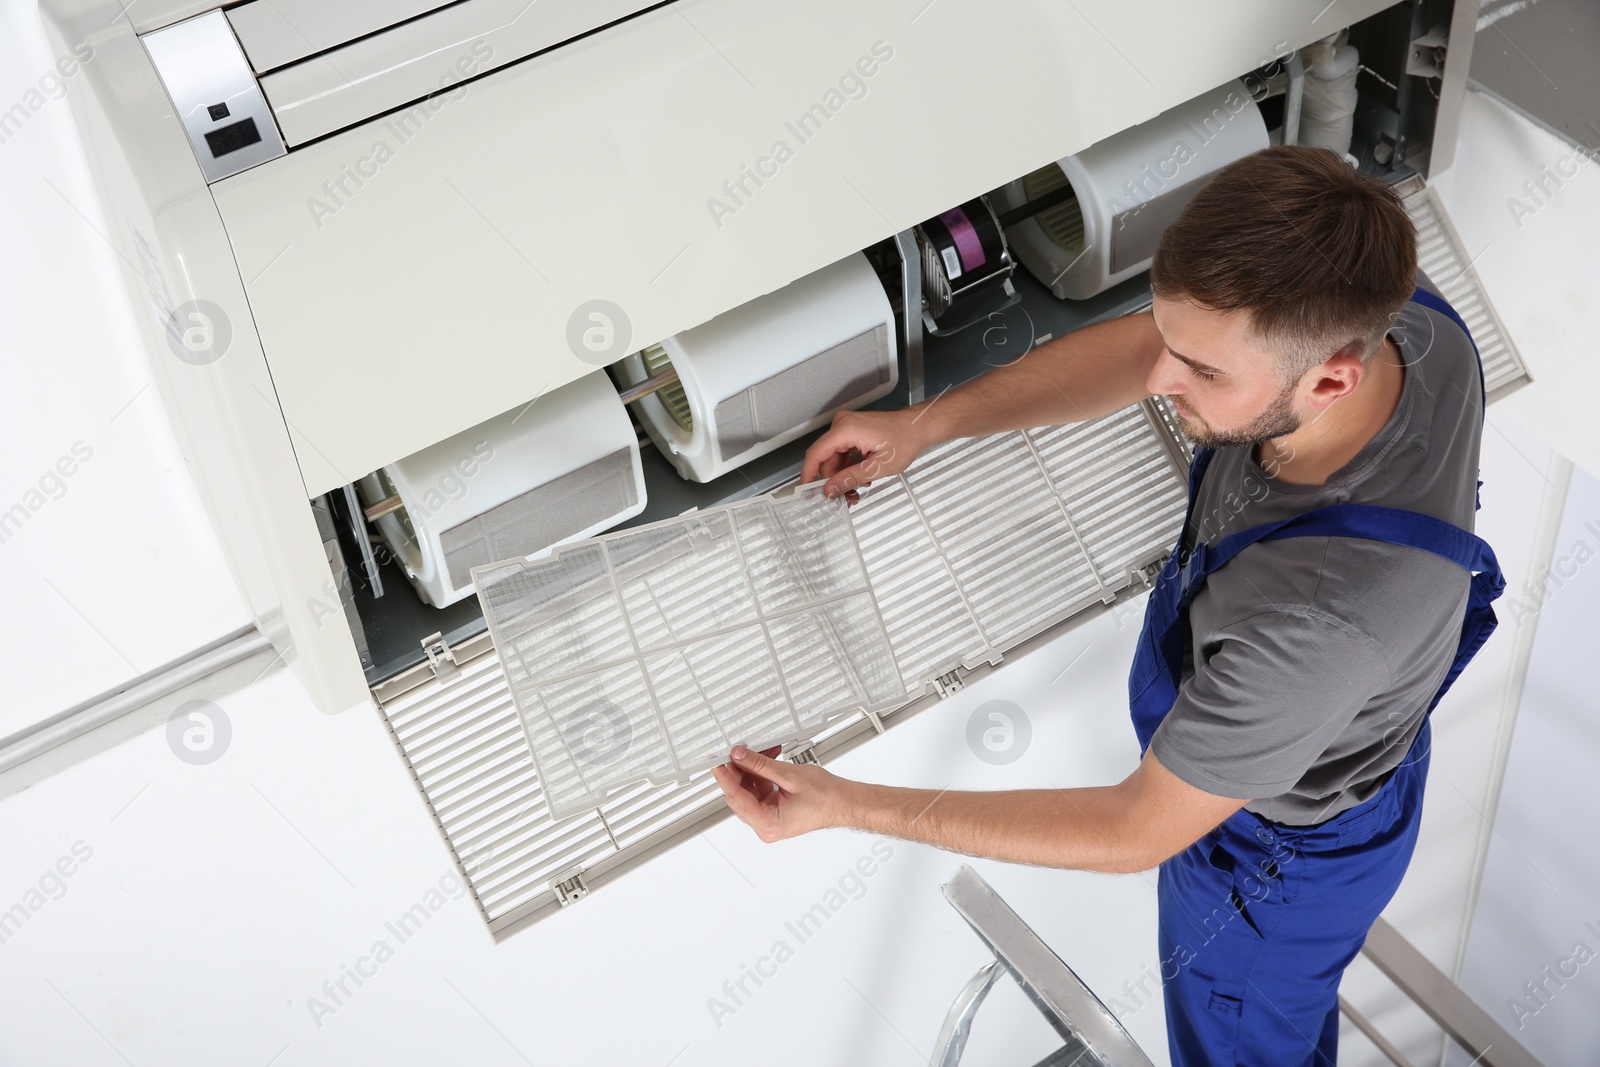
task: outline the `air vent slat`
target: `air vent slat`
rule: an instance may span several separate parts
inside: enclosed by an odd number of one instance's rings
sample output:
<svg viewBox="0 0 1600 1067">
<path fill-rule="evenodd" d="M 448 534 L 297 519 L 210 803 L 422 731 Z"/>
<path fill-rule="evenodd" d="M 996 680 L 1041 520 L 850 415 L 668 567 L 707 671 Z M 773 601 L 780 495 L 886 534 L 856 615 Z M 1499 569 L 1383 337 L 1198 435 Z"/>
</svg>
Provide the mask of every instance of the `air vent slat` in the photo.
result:
<svg viewBox="0 0 1600 1067">
<path fill-rule="evenodd" d="M 1418 232 L 1419 266 L 1467 324 L 1482 359 L 1486 391 L 1492 400 L 1530 381 L 1525 365 L 1497 317 L 1477 275 L 1472 271 L 1472 259 L 1451 226 L 1432 189 L 1415 176 L 1397 185 Z"/>
</svg>

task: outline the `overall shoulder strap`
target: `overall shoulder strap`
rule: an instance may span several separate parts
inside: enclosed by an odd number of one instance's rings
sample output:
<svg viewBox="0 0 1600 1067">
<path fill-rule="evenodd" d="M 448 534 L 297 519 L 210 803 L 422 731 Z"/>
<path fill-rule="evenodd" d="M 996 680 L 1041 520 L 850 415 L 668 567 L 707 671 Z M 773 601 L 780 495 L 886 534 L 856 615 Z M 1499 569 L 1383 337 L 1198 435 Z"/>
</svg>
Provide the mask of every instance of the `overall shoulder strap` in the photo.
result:
<svg viewBox="0 0 1600 1067">
<path fill-rule="evenodd" d="M 1455 525 L 1420 513 L 1374 505 L 1338 504 L 1311 511 L 1279 527 L 1271 537 L 1331 535 L 1356 537 L 1415 547 L 1451 560 L 1466 569 L 1470 576 L 1470 589 L 1454 660 L 1427 707 L 1432 711 L 1498 625 L 1492 604 L 1504 592 L 1505 580 L 1492 549 L 1480 538 Z"/>
<path fill-rule="evenodd" d="M 1497 560 L 1491 547 L 1482 539 L 1456 525 L 1422 513 L 1376 505 L 1347 503 L 1328 505 L 1292 518 L 1259 538 L 1264 540 L 1308 536 L 1345 536 L 1396 544 L 1424 550 L 1454 562 L 1472 574 L 1489 573 L 1504 587 Z"/>
<path fill-rule="evenodd" d="M 1213 547 L 1198 546 L 1184 584 L 1189 585 L 1226 564 L 1243 549 L 1260 541 L 1311 536 L 1345 536 L 1396 544 L 1427 551 L 1458 564 L 1472 575 L 1483 575 L 1485 591 L 1497 597 L 1505 584 L 1492 548 L 1484 540 L 1454 524 L 1417 512 L 1375 505 L 1347 503 L 1328 505 L 1273 523 L 1263 524 L 1226 536 Z"/>
</svg>

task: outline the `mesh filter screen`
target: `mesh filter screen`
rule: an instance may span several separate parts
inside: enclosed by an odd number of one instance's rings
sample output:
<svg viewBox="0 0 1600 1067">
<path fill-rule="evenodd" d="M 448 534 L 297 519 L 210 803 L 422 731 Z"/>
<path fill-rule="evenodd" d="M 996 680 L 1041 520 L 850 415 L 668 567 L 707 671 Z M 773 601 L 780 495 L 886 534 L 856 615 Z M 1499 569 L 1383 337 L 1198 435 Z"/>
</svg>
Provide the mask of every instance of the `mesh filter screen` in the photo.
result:
<svg viewBox="0 0 1600 1067">
<path fill-rule="evenodd" d="M 527 588 L 536 579 L 519 564 L 507 567 L 501 597 L 552 601 L 566 596 L 587 621 L 585 627 L 555 628 L 537 614 L 501 617 L 498 654 L 468 659 L 448 681 L 440 677 L 381 700 L 381 710 L 433 816 L 459 862 L 490 930 L 498 940 L 560 909 L 553 881 L 576 866 L 585 869 L 591 887 L 628 872 L 660 851 L 663 834 L 679 833 L 724 810 L 717 785 L 705 774 L 657 785 L 644 780 L 608 794 L 602 806 L 552 813 L 523 715 L 538 697 L 513 699 L 512 688 L 527 695 L 533 683 L 527 664 L 570 662 L 574 675 L 602 672 L 631 648 L 625 633 L 606 634 L 607 621 L 615 621 L 615 597 L 585 599 L 582 588 L 594 573 L 577 565 L 538 591 Z M 1030 432 L 1027 437 L 1091 560 L 1098 580 L 1124 597 L 1138 590 L 1126 577 L 1174 542 L 1183 512 L 1184 478 L 1180 436 L 1154 402 L 1085 425 Z M 925 456 L 903 477 L 875 481 L 848 515 L 895 659 L 912 689 L 902 703 L 910 703 L 931 677 L 1012 653 L 1013 646 L 992 647 L 966 602 L 966 575 L 936 549 L 920 509 L 922 466 L 951 458 L 942 454 Z M 713 635 L 706 659 L 686 652 L 679 661 L 653 664 L 653 679 L 670 703 L 698 684 L 708 701 L 685 725 L 688 749 L 740 726 L 724 726 L 706 707 L 726 717 L 741 709 L 756 721 L 771 712 L 756 701 L 736 709 L 728 696 L 738 675 L 713 669 L 719 657 L 760 663 L 761 648 L 725 649 Z M 666 611 L 642 617 L 644 625 L 704 634 L 716 615 L 738 622 L 737 599 L 719 598 L 724 582 L 704 586 L 705 604 L 651 576 L 648 588 Z M 796 614 L 774 641 L 790 692 L 827 691 L 837 680 L 786 653 L 819 638 L 814 622 Z M 614 712 L 598 701 L 580 726 L 601 758 Z M 658 554 L 656 573 L 665 579 L 675 550 L 667 536 L 637 544 Z M 976 472 L 969 481 L 946 481 L 942 492 L 981 495 L 985 486 Z M 1013 434 L 954 445 L 958 449 L 1016 446 Z M 1057 561 L 1082 566 L 1077 541 L 1056 543 Z M 816 740 L 859 719 L 848 715 L 810 734 Z M 781 596 L 783 586 L 769 568 L 763 586 Z M 542 745 L 561 745 L 560 730 L 544 732 Z M 817 643 L 852 637 L 837 627 Z M 634 583 L 635 604 L 647 603 L 644 586 Z M 625 700 L 626 685 L 606 678 Z M 890 727 L 899 719 L 892 709 L 882 720 Z"/>
<path fill-rule="evenodd" d="M 478 593 L 535 758 L 551 814 L 558 818 L 599 805 L 610 793 L 641 780 L 665 784 L 724 761 L 733 743 L 768 745 L 805 738 L 828 722 L 858 709 L 881 710 L 903 703 L 905 691 L 843 502 L 825 498 L 814 487 L 788 496 L 758 498 L 573 545 L 540 562 L 515 561 L 474 569 Z"/>
</svg>

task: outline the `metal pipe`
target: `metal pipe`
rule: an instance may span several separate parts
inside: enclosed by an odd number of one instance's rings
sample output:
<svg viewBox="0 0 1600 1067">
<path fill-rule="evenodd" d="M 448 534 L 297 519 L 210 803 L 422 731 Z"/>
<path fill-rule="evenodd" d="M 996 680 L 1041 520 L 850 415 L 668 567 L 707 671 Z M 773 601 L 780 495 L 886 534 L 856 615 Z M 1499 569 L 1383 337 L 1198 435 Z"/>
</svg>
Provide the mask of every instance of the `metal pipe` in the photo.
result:
<svg viewBox="0 0 1600 1067">
<path fill-rule="evenodd" d="M 1299 50 L 1294 50 L 1287 59 L 1289 78 L 1286 98 L 1283 131 L 1283 145 L 1298 145 L 1301 110 L 1303 97 L 1305 69 Z"/>
<path fill-rule="evenodd" d="M 405 506 L 399 494 L 384 499 L 365 509 L 364 514 L 368 522 L 373 522 L 382 517 L 400 510 Z"/>
<path fill-rule="evenodd" d="M 1396 1046 L 1389 1041 L 1357 1010 L 1341 995 L 1337 999 L 1339 1009 L 1379 1050 L 1387 1058 L 1397 1067 L 1414 1067 L 1411 1063 Z"/>
<path fill-rule="evenodd" d="M 1006 965 L 998 958 L 981 967 L 959 993 L 948 1011 L 930 1060 L 930 1067 L 957 1067 L 964 1051 L 972 1019 L 999 977 L 1007 973 Z"/>
<path fill-rule="evenodd" d="M 361 552 L 363 568 L 375 599 L 383 597 L 384 591 L 381 576 L 366 525 L 358 516 L 362 512 L 355 484 L 346 484 L 342 491 L 348 513 L 347 518 L 348 524 Z M 332 493 L 329 498 L 331 504 Z"/>
<path fill-rule="evenodd" d="M 898 232 L 895 239 L 902 263 L 902 297 L 905 332 L 903 352 L 908 405 L 920 403 L 925 397 L 923 323 L 922 315 L 923 307 L 921 256 L 912 230 Z"/>
<path fill-rule="evenodd" d="M 619 392 L 620 398 L 625 405 L 636 402 L 644 397 L 678 381 L 679 377 L 677 370 L 670 366 L 664 370 Z"/>
<path fill-rule="evenodd" d="M 252 625 L 173 662 L 137 682 L 109 695 L 93 699 L 61 713 L 46 721 L 0 740 L 0 772 L 5 771 L 215 672 L 272 648 L 270 641 Z"/>
<path fill-rule="evenodd" d="M 1362 953 L 1457 1043 L 1485 1067 L 1542 1067 L 1542 1063 L 1386 921 L 1380 917 L 1373 924 L 1363 946 Z"/>
</svg>

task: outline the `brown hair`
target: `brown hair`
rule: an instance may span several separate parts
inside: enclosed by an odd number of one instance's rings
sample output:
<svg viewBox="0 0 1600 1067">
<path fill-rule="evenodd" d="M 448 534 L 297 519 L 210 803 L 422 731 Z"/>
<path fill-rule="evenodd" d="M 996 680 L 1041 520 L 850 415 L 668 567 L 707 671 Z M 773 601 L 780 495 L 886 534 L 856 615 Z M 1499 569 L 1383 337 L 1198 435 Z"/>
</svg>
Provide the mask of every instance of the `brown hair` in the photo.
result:
<svg viewBox="0 0 1600 1067">
<path fill-rule="evenodd" d="M 1399 195 L 1384 181 L 1358 172 L 1331 149 L 1274 145 L 1225 166 L 1198 191 L 1160 238 L 1150 272 L 1152 292 L 1165 299 L 1184 299 L 1215 312 L 1248 311 L 1254 334 L 1280 353 L 1279 371 L 1292 383 L 1350 342 L 1360 342 L 1364 359 L 1376 351 L 1400 309 L 1415 287 L 1417 268 L 1416 230 Z"/>
</svg>

